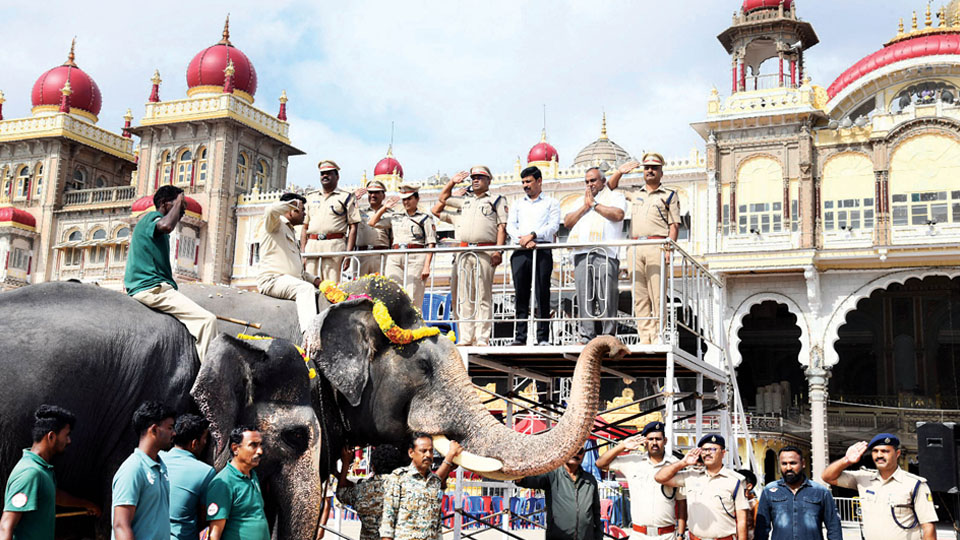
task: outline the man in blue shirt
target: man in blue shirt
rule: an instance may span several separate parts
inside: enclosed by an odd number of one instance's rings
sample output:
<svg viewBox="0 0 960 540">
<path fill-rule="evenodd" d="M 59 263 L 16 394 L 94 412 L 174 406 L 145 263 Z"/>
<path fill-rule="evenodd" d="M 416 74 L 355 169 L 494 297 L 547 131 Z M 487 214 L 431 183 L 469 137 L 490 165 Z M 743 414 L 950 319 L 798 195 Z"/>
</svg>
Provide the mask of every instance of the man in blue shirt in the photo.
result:
<svg viewBox="0 0 960 540">
<path fill-rule="evenodd" d="M 138 446 L 119 468 L 113 479 L 112 488 L 113 493 L 112 540 L 170 540 L 170 488 L 167 467 L 158 455 L 161 450 L 170 450 L 175 432 L 174 425 L 175 412 L 164 404 L 148 401 L 140 405 L 133 415 L 133 427 L 139 438 Z"/>
<path fill-rule="evenodd" d="M 515 338 L 511 345 L 527 345 L 527 320 L 529 316 L 531 288 L 535 288 L 534 294 L 536 319 L 542 319 L 537 323 L 535 345 L 549 345 L 550 290 L 553 261 L 551 249 L 538 248 L 538 244 L 553 243 L 560 225 L 560 207 L 557 200 L 542 194 L 542 174 L 536 166 L 529 166 L 521 172 L 521 182 L 526 195 L 510 207 L 507 222 L 507 232 L 522 249 L 514 250 L 511 256 L 511 266 L 516 298 L 516 327 Z"/>
<path fill-rule="evenodd" d="M 807 479 L 804 472 L 805 463 L 800 449 L 794 446 L 787 446 L 779 451 L 779 460 L 782 478 L 766 486 L 761 495 L 756 517 L 755 540 L 823 540 L 821 527 L 826 527 L 828 540 L 842 540 L 842 532 L 839 516 L 833 497 L 828 489 Z"/>
<path fill-rule="evenodd" d="M 172 540 L 197 540 L 201 529 L 205 526 L 203 508 L 208 485 L 216 473 L 215 469 L 199 459 L 207 444 L 209 436 L 209 422 L 203 417 L 193 414 L 185 414 L 178 417 L 175 424 L 174 448 L 169 451 L 160 451 L 161 460 L 167 465 L 170 483 L 170 523 Z"/>
</svg>

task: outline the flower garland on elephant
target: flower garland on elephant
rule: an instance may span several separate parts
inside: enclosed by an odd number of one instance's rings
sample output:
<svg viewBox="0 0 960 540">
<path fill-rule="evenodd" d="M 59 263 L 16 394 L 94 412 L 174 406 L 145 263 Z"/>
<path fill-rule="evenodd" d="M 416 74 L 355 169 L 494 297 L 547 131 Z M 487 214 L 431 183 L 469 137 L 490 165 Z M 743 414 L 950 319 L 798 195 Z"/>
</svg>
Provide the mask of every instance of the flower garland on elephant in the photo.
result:
<svg viewBox="0 0 960 540">
<path fill-rule="evenodd" d="M 356 295 L 349 295 L 341 289 L 331 280 L 324 280 L 318 287 L 326 299 L 332 303 L 338 303 L 354 299 L 367 299 L 374 303 L 372 311 L 374 318 L 384 335 L 393 343 L 399 345 L 405 345 L 424 338 L 434 336 L 441 333 L 440 329 L 435 327 L 423 326 L 419 328 L 411 329 L 402 328 L 396 324 L 384 302 L 366 294 Z M 446 336 L 454 343 L 457 338 L 452 330 Z"/>
</svg>

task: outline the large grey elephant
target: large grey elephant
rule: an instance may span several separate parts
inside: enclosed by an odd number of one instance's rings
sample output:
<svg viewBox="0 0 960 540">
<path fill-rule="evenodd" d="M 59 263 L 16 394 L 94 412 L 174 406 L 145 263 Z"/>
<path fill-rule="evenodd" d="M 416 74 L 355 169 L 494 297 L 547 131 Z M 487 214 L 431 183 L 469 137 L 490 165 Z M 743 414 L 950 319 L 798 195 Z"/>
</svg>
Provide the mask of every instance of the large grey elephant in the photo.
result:
<svg viewBox="0 0 960 540">
<path fill-rule="evenodd" d="M 176 319 L 149 309 L 124 294 L 77 283 L 44 283 L 0 294 L 0 434 L 0 486 L 4 484 L 23 447 L 29 447 L 32 413 L 41 402 L 67 407 L 78 416 L 72 444 L 56 465 L 58 487 L 95 502 L 105 509 L 99 532 L 109 530 L 110 480 L 123 459 L 133 451 L 137 442 L 131 423 L 132 411 L 144 400 L 159 400 L 181 411 L 201 409 L 210 420 L 217 440 L 215 451 L 220 466 L 228 459 L 224 436 L 238 423 L 257 425 L 264 435 L 265 451 L 259 470 L 276 539 L 312 538 L 316 535 L 322 494 L 320 487 L 321 427 L 315 410 L 324 408 L 323 401 L 315 401 L 308 366 L 294 344 L 283 340 L 241 340 L 223 334 L 213 340 L 202 368 L 197 359 L 193 338 Z"/>
</svg>

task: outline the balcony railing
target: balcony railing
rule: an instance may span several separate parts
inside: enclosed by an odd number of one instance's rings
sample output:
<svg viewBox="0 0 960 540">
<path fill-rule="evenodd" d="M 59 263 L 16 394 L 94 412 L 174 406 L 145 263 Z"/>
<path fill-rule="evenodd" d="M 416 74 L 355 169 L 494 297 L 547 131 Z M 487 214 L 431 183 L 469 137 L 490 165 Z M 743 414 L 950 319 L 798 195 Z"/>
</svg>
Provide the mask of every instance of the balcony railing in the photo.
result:
<svg viewBox="0 0 960 540">
<path fill-rule="evenodd" d="M 98 205 L 113 203 L 125 203 L 133 200 L 136 195 L 136 186 L 119 186 L 113 187 L 86 189 L 64 192 L 64 207 L 71 206 Z"/>
</svg>

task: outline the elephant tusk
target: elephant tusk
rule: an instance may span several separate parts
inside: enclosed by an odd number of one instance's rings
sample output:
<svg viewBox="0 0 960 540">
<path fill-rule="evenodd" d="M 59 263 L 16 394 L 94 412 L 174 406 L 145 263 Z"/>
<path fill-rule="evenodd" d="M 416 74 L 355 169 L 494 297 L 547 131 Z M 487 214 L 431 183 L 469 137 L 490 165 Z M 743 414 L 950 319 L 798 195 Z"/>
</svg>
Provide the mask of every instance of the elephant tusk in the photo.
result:
<svg viewBox="0 0 960 540">
<path fill-rule="evenodd" d="M 470 452 L 464 449 L 459 455 L 453 459 L 454 463 L 467 469 L 485 476 L 491 473 L 495 473 L 503 468 L 503 463 L 498 459 L 481 456 Z M 433 435 L 433 441 L 434 447 L 441 455 L 446 456 L 450 447 L 450 440 L 446 437 L 442 435 Z"/>
</svg>

